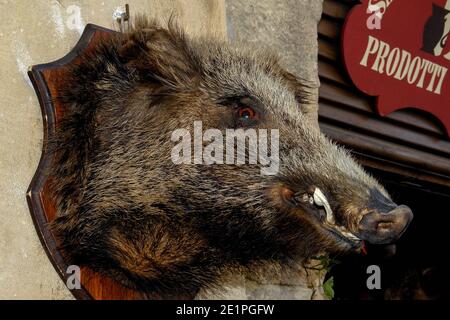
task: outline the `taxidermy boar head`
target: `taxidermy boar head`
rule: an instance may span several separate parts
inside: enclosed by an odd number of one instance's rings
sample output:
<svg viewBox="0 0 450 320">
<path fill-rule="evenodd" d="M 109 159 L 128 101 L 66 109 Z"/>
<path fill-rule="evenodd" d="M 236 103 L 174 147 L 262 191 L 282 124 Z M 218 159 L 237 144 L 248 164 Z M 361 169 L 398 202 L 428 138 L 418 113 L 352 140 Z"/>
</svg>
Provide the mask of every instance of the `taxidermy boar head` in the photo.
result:
<svg viewBox="0 0 450 320">
<path fill-rule="evenodd" d="M 57 131 L 57 138 L 53 143 L 56 162 L 52 182 L 59 214 L 52 227 L 58 236 L 61 248 L 72 263 L 88 266 L 138 290 L 176 295 L 194 295 L 199 289 L 215 285 L 222 273 L 234 268 L 252 268 L 258 265 L 306 259 L 320 252 L 347 252 L 360 250 L 363 240 L 378 244 L 394 242 L 405 230 L 412 218 L 410 208 L 395 204 L 384 189 L 355 162 L 346 151 L 337 146 L 323 135 L 305 107 L 305 86 L 293 75 L 282 69 L 274 56 L 213 39 L 191 39 L 171 24 L 165 29 L 141 17 L 132 31 L 102 42 L 95 50 L 85 54 L 81 63 L 69 70 L 71 86 L 59 94 L 67 109 Z M 267 129 L 267 163 L 227 163 L 220 155 L 217 139 L 229 133 L 230 129 L 253 130 L 260 133 Z M 215 138 L 214 161 L 205 163 L 198 151 L 205 153 L 208 146 L 207 134 L 196 141 L 193 127 L 201 122 L 202 130 L 211 129 Z M 184 154 L 179 163 L 172 158 L 178 143 L 185 143 Z M 245 159 L 251 158 L 251 149 L 248 145 L 230 147 L 239 154 L 249 151 Z M 197 158 L 190 161 L 191 145 Z"/>
</svg>

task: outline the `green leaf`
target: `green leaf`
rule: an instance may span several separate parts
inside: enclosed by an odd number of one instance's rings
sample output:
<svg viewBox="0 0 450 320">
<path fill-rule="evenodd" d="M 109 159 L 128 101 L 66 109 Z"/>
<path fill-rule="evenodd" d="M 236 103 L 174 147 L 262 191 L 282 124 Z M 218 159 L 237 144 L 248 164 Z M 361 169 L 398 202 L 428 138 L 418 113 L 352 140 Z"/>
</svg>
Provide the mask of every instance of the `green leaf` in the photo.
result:
<svg viewBox="0 0 450 320">
<path fill-rule="evenodd" d="M 331 300 L 332 299 L 334 298 L 334 288 L 333 290 L 334 284 L 334 279 L 335 278 L 331 277 L 324 283 L 323 284 L 323 289 L 326 297 Z"/>
<path fill-rule="evenodd" d="M 314 257 L 315 260 L 318 260 L 318 264 L 312 268 L 322 270 L 324 270 L 327 272 L 329 272 L 333 266 L 337 265 L 341 262 L 339 261 L 329 257 L 328 255 L 323 255 L 321 256 Z"/>
</svg>

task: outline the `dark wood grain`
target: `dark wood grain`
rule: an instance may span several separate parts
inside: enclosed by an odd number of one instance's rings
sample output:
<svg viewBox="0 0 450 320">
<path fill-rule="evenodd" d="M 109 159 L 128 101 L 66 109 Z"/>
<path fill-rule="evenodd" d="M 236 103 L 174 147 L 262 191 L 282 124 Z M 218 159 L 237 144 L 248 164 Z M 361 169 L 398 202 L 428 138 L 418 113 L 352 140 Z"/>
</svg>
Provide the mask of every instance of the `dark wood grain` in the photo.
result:
<svg viewBox="0 0 450 320">
<path fill-rule="evenodd" d="M 340 21 L 337 21 L 333 19 L 329 19 L 326 15 L 324 15 L 319 23 L 318 28 L 319 37 L 320 36 L 324 37 L 326 39 L 338 39 L 340 35 L 342 24 Z"/>
<path fill-rule="evenodd" d="M 418 132 L 422 132 L 430 136 L 430 142 L 448 145 L 448 140 L 437 141 L 443 134 L 443 129 L 441 124 L 432 115 L 420 110 L 414 109 L 403 109 L 386 116 L 382 117 L 374 112 L 374 105 L 375 99 L 367 96 L 362 93 L 351 88 L 344 88 L 340 86 L 336 86 L 322 78 L 321 89 L 321 100 L 322 110 L 325 110 L 327 106 L 344 109 L 349 109 L 356 113 L 360 112 L 367 113 L 369 117 L 376 119 L 380 119 L 388 125 L 394 122 L 396 126 L 404 126 L 409 127 L 409 131 Z"/>
<path fill-rule="evenodd" d="M 335 1 L 325 0 L 323 4 L 323 15 L 332 18 L 339 20 L 341 20 L 345 18 L 349 9 L 352 7 L 352 3 L 357 2 L 355 1 Z"/>
</svg>

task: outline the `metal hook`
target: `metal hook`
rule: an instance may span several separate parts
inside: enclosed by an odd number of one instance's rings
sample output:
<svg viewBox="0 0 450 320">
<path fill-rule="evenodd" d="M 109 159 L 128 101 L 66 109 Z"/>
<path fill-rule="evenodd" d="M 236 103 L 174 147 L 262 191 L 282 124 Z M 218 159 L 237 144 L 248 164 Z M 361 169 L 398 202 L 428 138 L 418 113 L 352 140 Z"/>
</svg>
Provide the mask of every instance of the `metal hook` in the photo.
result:
<svg viewBox="0 0 450 320">
<path fill-rule="evenodd" d="M 130 15 L 129 4 L 126 4 L 125 7 L 125 12 L 122 7 L 117 8 L 114 12 L 113 15 L 113 19 L 117 21 L 119 25 L 120 31 L 122 33 L 130 29 Z M 125 22 L 127 22 L 126 26 L 125 27 Z"/>
</svg>

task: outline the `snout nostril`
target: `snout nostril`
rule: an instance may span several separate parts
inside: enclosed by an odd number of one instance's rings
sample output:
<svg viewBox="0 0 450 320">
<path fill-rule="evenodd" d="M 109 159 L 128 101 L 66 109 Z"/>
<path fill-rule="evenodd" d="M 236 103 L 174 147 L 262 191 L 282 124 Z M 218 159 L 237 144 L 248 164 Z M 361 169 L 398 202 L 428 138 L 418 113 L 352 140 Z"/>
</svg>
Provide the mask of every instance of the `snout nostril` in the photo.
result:
<svg viewBox="0 0 450 320">
<path fill-rule="evenodd" d="M 373 211 L 365 215 L 361 220 L 359 224 L 359 235 L 362 239 L 375 244 L 389 243 L 398 239 L 404 232 L 413 218 L 412 211 L 406 206 L 402 205 L 397 207 L 394 209 L 384 213 L 376 211 Z"/>
<path fill-rule="evenodd" d="M 382 230 L 388 230 L 392 228 L 393 224 L 392 222 L 379 222 L 377 228 L 377 229 Z"/>
</svg>

